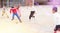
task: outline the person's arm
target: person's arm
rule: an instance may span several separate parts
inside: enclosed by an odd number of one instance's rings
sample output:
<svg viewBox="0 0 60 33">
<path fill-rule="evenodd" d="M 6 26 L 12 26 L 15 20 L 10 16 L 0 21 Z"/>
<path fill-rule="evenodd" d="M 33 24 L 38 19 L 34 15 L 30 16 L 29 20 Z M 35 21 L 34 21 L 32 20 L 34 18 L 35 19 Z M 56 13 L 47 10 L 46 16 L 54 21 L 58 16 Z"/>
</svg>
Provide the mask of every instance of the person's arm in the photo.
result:
<svg viewBox="0 0 60 33">
<path fill-rule="evenodd" d="M 13 9 L 10 9 L 10 15 L 12 10 Z"/>
<path fill-rule="evenodd" d="M 19 10 L 20 15 L 21 17 L 21 12 Z"/>
<path fill-rule="evenodd" d="M 18 11 L 19 16 L 21 16 L 21 12 L 19 8 Z"/>
</svg>

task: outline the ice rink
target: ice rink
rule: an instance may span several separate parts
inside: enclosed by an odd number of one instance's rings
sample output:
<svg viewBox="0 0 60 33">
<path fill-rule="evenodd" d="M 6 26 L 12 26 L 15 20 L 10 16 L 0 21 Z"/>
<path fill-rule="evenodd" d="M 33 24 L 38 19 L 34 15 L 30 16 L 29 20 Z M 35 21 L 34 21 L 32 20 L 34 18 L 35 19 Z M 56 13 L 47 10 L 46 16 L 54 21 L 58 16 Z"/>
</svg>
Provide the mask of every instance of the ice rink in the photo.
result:
<svg viewBox="0 0 60 33">
<path fill-rule="evenodd" d="M 6 15 L 2 16 L 1 13 L 2 15 L 2 8 L 0 8 L 0 33 L 53 33 L 54 25 L 54 20 L 52 14 L 52 7 L 54 6 L 49 5 L 51 6 L 46 5 L 48 6 L 35 6 L 34 9 L 30 7 L 25 7 L 25 6 L 20 8 L 21 14 L 22 23 L 21 24 L 15 16 L 15 18 L 12 22 L 11 19 L 11 14 L 9 13 L 9 9 L 11 8 L 7 8 L 6 13 L 8 14 L 9 18 L 6 17 Z M 29 20 L 29 15 L 31 10 L 35 10 L 36 11 L 35 16 L 35 18 L 31 18 L 33 19 Z M 58 13 L 60 13 L 60 9 L 58 5 L 58 10 L 59 8 Z"/>
</svg>

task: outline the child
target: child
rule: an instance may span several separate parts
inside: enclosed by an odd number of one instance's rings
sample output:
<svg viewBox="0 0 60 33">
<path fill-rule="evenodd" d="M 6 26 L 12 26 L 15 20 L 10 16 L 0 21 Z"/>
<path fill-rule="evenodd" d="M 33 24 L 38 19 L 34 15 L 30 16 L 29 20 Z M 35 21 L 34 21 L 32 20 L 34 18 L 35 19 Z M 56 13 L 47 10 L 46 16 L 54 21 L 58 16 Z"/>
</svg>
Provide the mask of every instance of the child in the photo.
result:
<svg viewBox="0 0 60 33">
<path fill-rule="evenodd" d="M 57 33 L 57 31 L 60 31 L 60 16 L 57 12 L 57 7 L 53 7 L 52 12 L 54 17 L 55 25 L 56 25 L 54 31 L 54 33 Z"/>
<path fill-rule="evenodd" d="M 10 14 L 12 12 L 13 13 L 12 20 L 14 20 L 14 16 L 18 16 L 16 17 L 18 18 L 20 22 L 22 22 L 20 18 L 17 13 L 18 9 L 17 11 L 17 8 L 13 7 L 10 9 Z"/>
<path fill-rule="evenodd" d="M 32 16 L 33 17 L 35 18 L 34 13 L 35 15 L 35 10 L 34 12 L 35 8 L 34 6 L 29 6 L 31 7 L 30 11 L 31 10 L 29 17 L 30 21 Z"/>
<path fill-rule="evenodd" d="M 6 12 L 6 8 L 7 7 L 3 6 L 2 17 L 3 15 L 4 17 L 5 13 L 8 19 L 9 17 Z"/>
</svg>

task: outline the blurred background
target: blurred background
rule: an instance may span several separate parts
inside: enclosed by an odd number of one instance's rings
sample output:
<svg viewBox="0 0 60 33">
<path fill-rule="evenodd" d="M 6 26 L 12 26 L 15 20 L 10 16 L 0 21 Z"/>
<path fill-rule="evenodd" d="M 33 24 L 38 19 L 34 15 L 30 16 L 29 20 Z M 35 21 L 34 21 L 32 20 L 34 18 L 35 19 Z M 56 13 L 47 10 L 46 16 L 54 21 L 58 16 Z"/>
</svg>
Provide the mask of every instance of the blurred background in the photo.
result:
<svg viewBox="0 0 60 33">
<path fill-rule="evenodd" d="M 27 6 L 38 5 L 60 5 L 60 0 L 0 0 L 0 7 L 4 7 L 2 6 L 4 5 L 8 7 L 15 5 L 18 6 L 16 5 L 21 4 L 21 6 Z"/>
<path fill-rule="evenodd" d="M 35 6 L 36 4 L 39 5 L 47 5 L 48 2 L 50 2 L 50 0 L 34 0 Z"/>
<path fill-rule="evenodd" d="M 34 5 L 60 5 L 60 0 L 34 0 Z"/>
<path fill-rule="evenodd" d="M 28 6 L 33 4 L 33 0 L 0 0 L 0 7 L 3 7 L 3 5 L 10 7 L 11 6 L 21 4 L 21 6 Z"/>
</svg>

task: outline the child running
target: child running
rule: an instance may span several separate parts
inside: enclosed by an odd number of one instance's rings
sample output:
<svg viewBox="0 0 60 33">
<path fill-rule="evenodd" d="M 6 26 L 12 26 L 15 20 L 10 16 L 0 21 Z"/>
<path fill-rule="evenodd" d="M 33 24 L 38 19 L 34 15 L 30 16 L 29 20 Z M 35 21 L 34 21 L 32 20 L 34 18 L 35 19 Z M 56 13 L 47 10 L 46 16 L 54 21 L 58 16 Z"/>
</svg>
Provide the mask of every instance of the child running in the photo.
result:
<svg viewBox="0 0 60 33">
<path fill-rule="evenodd" d="M 3 6 L 2 15 L 2 16 L 6 15 L 7 17 L 8 19 L 9 17 L 6 12 L 6 6 Z"/>
<path fill-rule="evenodd" d="M 14 16 L 18 16 L 17 17 L 21 23 L 22 23 L 22 22 L 17 12 L 18 12 L 17 8 L 13 7 L 10 9 L 10 14 L 12 11 L 13 15 L 12 16 L 12 20 L 14 20 Z"/>
<path fill-rule="evenodd" d="M 57 31 L 60 31 L 60 14 L 57 13 L 57 7 L 53 7 L 52 12 L 54 17 L 55 25 L 54 33 L 57 33 Z"/>
</svg>

